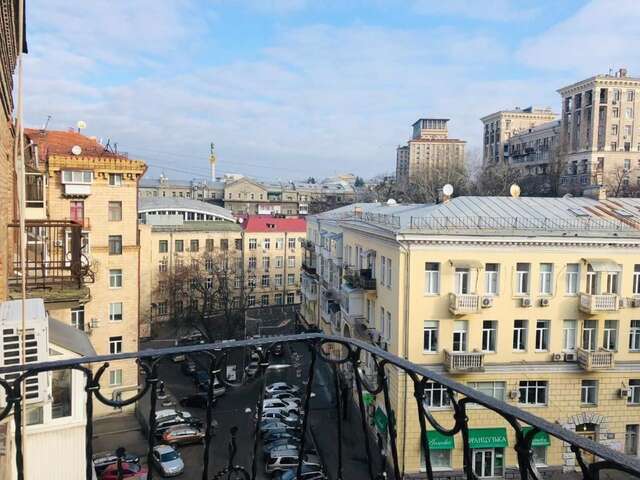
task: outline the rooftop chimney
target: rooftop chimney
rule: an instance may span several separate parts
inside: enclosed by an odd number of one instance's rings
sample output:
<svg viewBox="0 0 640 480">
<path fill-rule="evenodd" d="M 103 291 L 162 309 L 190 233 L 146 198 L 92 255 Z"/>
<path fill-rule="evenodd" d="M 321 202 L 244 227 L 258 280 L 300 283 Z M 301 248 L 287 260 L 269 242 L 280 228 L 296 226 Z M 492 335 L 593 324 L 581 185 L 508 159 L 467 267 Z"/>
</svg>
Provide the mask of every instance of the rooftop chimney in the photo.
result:
<svg viewBox="0 0 640 480">
<path fill-rule="evenodd" d="M 619 71 L 619 77 L 626 77 L 627 75 L 627 69 L 625 68 L 620 68 Z"/>
</svg>

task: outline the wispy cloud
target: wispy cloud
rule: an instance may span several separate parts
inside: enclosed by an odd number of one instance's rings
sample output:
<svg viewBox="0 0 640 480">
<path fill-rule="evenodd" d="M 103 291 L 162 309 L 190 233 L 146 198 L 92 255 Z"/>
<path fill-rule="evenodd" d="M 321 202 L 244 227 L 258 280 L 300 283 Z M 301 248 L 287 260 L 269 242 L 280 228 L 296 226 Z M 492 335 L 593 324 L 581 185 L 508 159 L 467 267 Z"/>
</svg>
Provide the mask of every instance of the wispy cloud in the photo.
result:
<svg viewBox="0 0 640 480">
<path fill-rule="evenodd" d="M 419 14 L 436 16 L 466 18 L 485 21 L 500 22 L 533 18 L 540 14 L 540 9 L 536 7 L 532 7 L 532 2 L 525 0 L 483 0 L 479 1 L 459 0 L 415 0 L 413 7 L 414 11 Z"/>
</svg>

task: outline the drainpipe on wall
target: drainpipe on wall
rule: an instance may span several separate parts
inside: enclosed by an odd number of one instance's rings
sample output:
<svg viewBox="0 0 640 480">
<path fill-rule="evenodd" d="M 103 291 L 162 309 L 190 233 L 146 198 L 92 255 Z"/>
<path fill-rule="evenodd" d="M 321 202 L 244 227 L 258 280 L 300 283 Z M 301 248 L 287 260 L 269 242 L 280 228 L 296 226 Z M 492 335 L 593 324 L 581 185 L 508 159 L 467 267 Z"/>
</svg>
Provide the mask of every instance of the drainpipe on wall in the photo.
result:
<svg viewBox="0 0 640 480">
<path fill-rule="evenodd" d="M 405 271 L 405 280 L 406 284 L 404 289 L 403 328 L 404 328 L 402 357 L 408 361 L 409 359 L 408 353 L 409 337 L 409 325 L 410 311 L 409 307 L 410 303 L 410 249 L 397 238 L 400 249 L 405 252 L 405 261 L 404 265 Z M 405 372 L 404 376 L 403 411 L 402 456 L 402 464 L 401 475 L 403 479 L 405 474 L 406 452 L 407 416 L 408 396 L 407 392 L 408 376 Z"/>
</svg>

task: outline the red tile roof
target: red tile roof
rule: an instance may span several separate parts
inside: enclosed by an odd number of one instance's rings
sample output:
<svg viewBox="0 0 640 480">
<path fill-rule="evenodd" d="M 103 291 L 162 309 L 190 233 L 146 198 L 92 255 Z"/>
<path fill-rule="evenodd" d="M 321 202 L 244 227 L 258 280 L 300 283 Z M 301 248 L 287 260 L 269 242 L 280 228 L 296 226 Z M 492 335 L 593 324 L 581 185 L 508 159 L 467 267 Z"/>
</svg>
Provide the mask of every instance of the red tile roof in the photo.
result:
<svg viewBox="0 0 640 480">
<path fill-rule="evenodd" d="M 38 129 L 25 129 L 25 134 L 29 140 L 38 145 L 39 158 L 46 159 L 50 155 L 72 155 L 71 148 L 76 145 L 80 146 L 82 150 L 82 156 L 116 157 L 125 158 L 125 155 L 117 155 L 104 149 L 106 148 L 98 142 L 95 138 L 88 137 L 74 131 L 54 131 L 48 130 L 44 132 Z"/>
<path fill-rule="evenodd" d="M 242 225 L 245 231 L 250 232 L 306 232 L 306 220 L 303 218 L 284 218 L 267 215 L 251 215 L 244 218 Z"/>
</svg>

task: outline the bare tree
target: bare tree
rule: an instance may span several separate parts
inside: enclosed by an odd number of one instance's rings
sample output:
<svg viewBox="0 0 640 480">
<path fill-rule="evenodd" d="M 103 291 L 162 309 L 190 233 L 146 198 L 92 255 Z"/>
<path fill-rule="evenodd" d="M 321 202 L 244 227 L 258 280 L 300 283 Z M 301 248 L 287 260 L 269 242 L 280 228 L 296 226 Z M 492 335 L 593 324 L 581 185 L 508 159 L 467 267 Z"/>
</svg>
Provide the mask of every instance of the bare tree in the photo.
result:
<svg viewBox="0 0 640 480">
<path fill-rule="evenodd" d="M 505 196 L 510 194 L 510 189 L 511 185 L 520 183 L 522 176 L 521 170 L 506 164 L 502 164 L 489 167 L 482 170 L 473 185 L 473 190 L 475 194 L 483 196 Z"/>
<path fill-rule="evenodd" d="M 608 195 L 615 197 L 637 197 L 640 193 L 640 189 L 636 182 L 634 185 L 630 180 L 631 172 L 634 170 L 621 167 L 616 167 L 615 169 L 608 172 L 604 175 L 604 179 L 603 183 L 607 190 Z"/>
<path fill-rule="evenodd" d="M 403 201 L 418 203 L 434 203 L 438 202 L 442 187 L 446 184 L 452 184 L 456 196 L 468 194 L 470 184 L 468 171 L 463 165 L 444 168 L 427 168 L 417 172 L 409 178 L 408 186 L 404 194 Z"/>
</svg>

